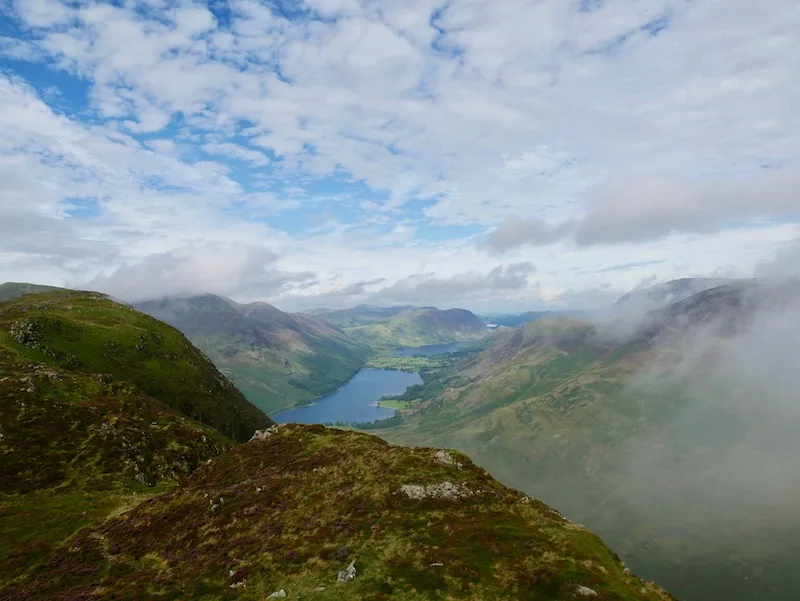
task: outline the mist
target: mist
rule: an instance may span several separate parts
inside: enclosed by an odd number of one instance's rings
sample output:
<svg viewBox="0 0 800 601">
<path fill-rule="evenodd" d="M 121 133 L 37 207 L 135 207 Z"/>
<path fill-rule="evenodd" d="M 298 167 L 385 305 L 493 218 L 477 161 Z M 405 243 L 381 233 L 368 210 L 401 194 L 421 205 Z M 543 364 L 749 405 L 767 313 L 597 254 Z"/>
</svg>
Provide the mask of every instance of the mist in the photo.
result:
<svg viewBox="0 0 800 601">
<path fill-rule="evenodd" d="M 791 567 L 800 548 L 800 387 L 800 289 L 795 281 L 779 280 L 739 282 L 690 297 L 667 308 L 630 314 L 628 320 L 599 320 L 596 327 L 600 340 L 631 346 L 646 344 L 644 367 L 623 381 L 619 395 L 637 405 L 641 416 L 634 435 L 611 445 L 606 451 L 595 483 L 582 483 L 592 489 L 591 502 L 564 500 L 577 517 L 606 539 L 634 567 L 658 579 L 684 601 L 712 601 L 717 598 L 746 599 L 795 599 L 800 578 Z"/>
</svg>

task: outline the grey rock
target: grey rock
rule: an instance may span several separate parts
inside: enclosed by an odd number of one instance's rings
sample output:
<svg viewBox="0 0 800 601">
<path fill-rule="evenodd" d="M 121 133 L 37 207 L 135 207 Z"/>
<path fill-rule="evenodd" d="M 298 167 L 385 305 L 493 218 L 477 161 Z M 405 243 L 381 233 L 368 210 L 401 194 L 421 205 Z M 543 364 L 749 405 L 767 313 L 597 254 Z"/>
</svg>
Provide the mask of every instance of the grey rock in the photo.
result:
<svg viewBox="0 0 800 601">
<path fill-rule="evenodd" d="M 355 566 L 355 561 L 351 561 L 349 565 L 346 570 L 343 570 L 338 573 L 337 580 L 339 583 L 347 582 L 355 578 L 357 573 Z"/>
</svg>

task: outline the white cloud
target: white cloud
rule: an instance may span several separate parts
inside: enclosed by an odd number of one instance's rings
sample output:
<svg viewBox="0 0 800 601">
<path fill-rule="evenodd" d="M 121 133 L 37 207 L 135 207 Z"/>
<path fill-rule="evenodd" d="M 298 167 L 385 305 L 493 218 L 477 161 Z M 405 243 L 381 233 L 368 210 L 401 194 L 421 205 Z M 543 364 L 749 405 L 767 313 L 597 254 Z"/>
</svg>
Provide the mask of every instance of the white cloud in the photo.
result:
<svg viewBox="0 0 800 601">
<path fill-rule="evenodd" d="M 645 278 L 709 274 L 734 264 L 745 271 L 793 234 L 797 204 L 793 194 L 800 155 L 800 50 L 795 41 L 800 9 L 788 0 L 676 3 L 665 0 L 605 0 L 597 10 L 579 13 L 577 3 L 548 0 L 529 4 L 508 0 L 388 0 L 377 4 L 345 0 L 307 0 L 320 19 L 290 19 L 253 0 L 228 0 L 229 11 L 220 20 L 200 2 L 101 3 L 16 0 L 10 13 L 22 29 L 19 37 L 0 40 L 0 53 L 28 60 L 49 59 L 89 84 L 87 105 L 62 115 L 18 79 L 0 78 L 0 169 L 24 169 L 32 214 L 69 222 L 68 235 L 104 245 L 106 274 L 124 265 L 148 265 L 147 256 L 236 241 L 277 253 L 275 269 L 318 274 L 315 285 L 263 287 L 276 301 L 296 303 L 385 277 L 385 289 L 421 274 L 446 282 L 470 271 L 484 276 L 505 265 L 532 261 L 540 269 L 525 289 L 495 289 L 498 305 L 557 303 L 584 290 L 625 289 Z M 476 225 L 505 255 L 486 253 L 474 228 L 461 239 L 440 241 L 431 226 Z M 80 221 L 67 219 L 60 207 L 67 197 L 98 198 L 98 216 Z M 332 175 L 351 180 L 349 191 L 283 195 L 282 189 L 317 189 Z M 307 214 L 267 225 L 276 213 L 296 209 Z M 5 257 L 0 274 L 19 273 Z M 101 268 L 90 255 L 92 275 Z M 632 262 L 638 267 L 607 271 Z"/>
</svg>

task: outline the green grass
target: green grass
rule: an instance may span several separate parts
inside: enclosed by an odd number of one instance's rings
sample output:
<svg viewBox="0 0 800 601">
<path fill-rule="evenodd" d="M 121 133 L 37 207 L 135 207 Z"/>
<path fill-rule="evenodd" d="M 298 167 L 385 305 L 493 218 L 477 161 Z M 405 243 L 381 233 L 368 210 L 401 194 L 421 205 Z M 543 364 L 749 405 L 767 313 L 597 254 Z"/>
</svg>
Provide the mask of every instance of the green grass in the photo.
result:
<svg viewBox="0 0 800 601">
<path fill-rule="evenodd" d="M 388 399 L 382 399 L 377 401 L 377 405 L 382 407 L 399 410 L 406 409 L 412 406 L 409 401 L 403 401 Z"/>
<path fill-rule="evenodd" d="M 291 598 L 432 600 L 450 598 L 574 600 L 577 585 L 592 587 L 604 601 L 651 601 L 671 599 L 662 591 L 633 577 L 597 537 L 569 523 L 546 505 L 500 485 L 463 455 L 453 452 L 450 464 L 439 462 L 435 450 L 395 448 L 372 436 L 315 426 L 283 425 L 268 440 L 241 445 L 198 470 L 179 489 L 155 497 L 105 521 L 80 531 L 50 557 L 47 565 L 33 570 L 2 593 L 33 601 L 89 593 L 96 599 L 182 598 L 263 600 L 269 593 L 284 588 Z M 426 486 L 451 481 L 471 494 L 458 499 L 412 499 L 399 490 L 406 484 Z M 337 583 L 336 574 L 355 560 L 357 577 L 348 583 Z M 247 585 L 230 589 L 240 581 Z"/>
<path fill-rule="evenodd" d="M 223 298 L 207 295 L 188 299 L 167 299 L 140 304 L 141 308 L 151 314 L 165 319 L 183 331 L 189 339 L 207 354 L 215 364 L 245 395 L 249 401 L 268 414 L 294 406 L 299 402 L 310 401 L 334 391 L 350 379 L 362 367 L 372 352 L 368 347 L 348 338 L 341 332 L 318 320 L 302 315 L 291 315 L 265 305 L 239 305 Z"/>
<path fill-rule="evenodd" d="M 418 347 L 437 344 L 478 340 L 487 334 L 485 326 L 474 314 L 461 310 L 441 311 L 437 309 L 416 309 L 405 310 L 377 323 L 348 327 L 343 329 L 348 336 L 370 346 L 379 353 L 390 351 L 398 347 Z"/>
<path fill-rule="evenodd" d="M 446 364 L 446 360 L 440 357 L 432 356 L 384 356 L 380 355 L 372 358 L 367 362 L 366 367 L 378 369 L 385 369 L 402 371 L 417 372 L 422 368 L 439 367 Z"/>
<path fill-rule="evenodd" d="M 255 429 L 269 425 L 269 419 L 248 401 L 214 366 L 211 361 L 175 329 L 144 314 L 109 300 L 98 293 L 64 292 L 30 295 L 0 304 L 0 344 L 14 350 L 23 359 L 70 372 L 105 374 L 107 379 L 129 384 L 191 418 L 206 424 L 235 439 L 247 440 Z"/>
<path fill-rule="evenodd" d="M 61 490 L 41 490 L 24 494 L 0 495 L 0 590 L 14 581 L 24 578 L 25 574 L 46 562 L 55 549 L 66 542 L 71 536 L 94 523 L 102 521 L 110 515 L 128 508 L 172 487 L 174 483 L 163 482 L 154 488 L 131 482 L 108 490 L 90 491 L 72 488 Z"/>
</svg>

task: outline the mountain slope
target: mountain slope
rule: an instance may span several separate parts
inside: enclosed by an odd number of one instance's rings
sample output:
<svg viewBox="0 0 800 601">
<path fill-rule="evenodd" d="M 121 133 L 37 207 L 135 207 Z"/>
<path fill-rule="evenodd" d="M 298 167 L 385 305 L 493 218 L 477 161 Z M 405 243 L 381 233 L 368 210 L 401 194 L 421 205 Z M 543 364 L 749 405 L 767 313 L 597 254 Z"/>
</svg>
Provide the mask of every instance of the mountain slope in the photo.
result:
<svg viewBox="0 0 800 601">
<path fill-rule="evenodd" d="M 63 291 L 40 295 L 28 295 L 0 304 L 0 342 L 10 346 L 22 357 L 60 369 L 91 374 L 102 374 L 103 379 L 131 385 L 191 418 L 214 428 L 223 434 L 237 440 L 247 440 L 257 428 L 263 427 L 271 421 L 225 379 L 207 358 L 187 341 L 178 331 L 144 314 L 112 301 L 97 293 Z"/>
<path fill-rule="evenodd" d="M 729 284 L 735 281 L 729 278 L 681 278 L 650 286 L 638 288 L 627 293 L 617 300 L 613 309 L 629 311 L 650 311 L 677 302 L 706 290 Z"/>
<path fill-rule="evenodd" d="M 410 305 L 389 307 L 383 307 L 368 305 L 360 305 L 355 307 L 338 310 L 319 309 L 308 313 L 316 316 L 337 327 L 343 328 L 374 324 L 380 322 L 387 320 L 401 312 L 416 308 Z"/>
<path fill-rule="evenodd" d="M 371 351 L 320 319 L 304 314 L 287 314 L 266 303 L 242 305 L 216 295 L 204 295 L 187 298 L 171 298 L 138 303 L 137 308 L 178 328 L 195 344 L 204 351 L 253 403 L 265 411 L 272 412 L 314 399 L 334 390 L 353 376 L 364 364 Z"/>
<path fill-rule="evenodd" d="M 188 418 L 192 416 L 243 440 L 272 422 L 255 408 L 176 330 L 95 293 L 64 291 L 26 296 L 0 304 L 0 588 L 45 562 L 52 550 L 82 527 L 170 486 L 235 443 L 216 429 Z"/>
<path fill-rule="evenodd" d="M 476 340 L 486 335 L 488 330 L 483 322 L 475 315 L 469 311 L 461 309 L 440 310 L 432 307 L 404 309 L 382 321 L 366 325 L 348 327 L 343 330 L 351 337 L 368 344 L 379 351 L 402 346 L 411 347 Z"/>
<path fill-rule="evenodd" d="M 546 505 L 500 485 L 460 453 L 393 447 L 374 437 L 315 426 L 288 425 L 272 429 L 197 470 L 178 490 L 155 497 L 117 516 L 81 531 L 51 557 L 47 564 L 6 591 L 7 596 L 29 599 L 78 598 L 134 600 L 155 598 L 258 599 L 283 591 L 287 598 L 428 600 L 449 598 L 566 600 L 585 598 L 651 601 L 672 599 L 656 586 L 636 580 L 596 536 L 570 523 Z"/>
<path fill-rule="evenodd" d="M 29 294 L 43 293 L 64 290 L 56 287 L 27 283 L 7 282 L 0 285 L 0 302 L 20 297 Z"/>
<path fill-rule="evenodd" d="M 737 282 L 702 292 L 649 314 L 634 333 L 609 330 L 607 324 L 575 319 L 545 319 L 500 336 L 488 349 L 466 360 L 425 385 L 414 410 L 406 413 L 401 426 L 379 432 L 393 442 L 454 447 L 468 453 L 503 481 L 533 493 L 599 533 L 640 572 L 663 583 L 684 600 L 792 600 L 800 581 L 792 566 L 799 548 L 800 510 L 791 501 L 800 491 L 800 480 L 793 458 L 800 449 L 793 434 L 800 425 L 800 411 L 796 410 L 797 375 L 792 363 L 800 347 L 800 287 L 795 283 Z"/>
</svg>

